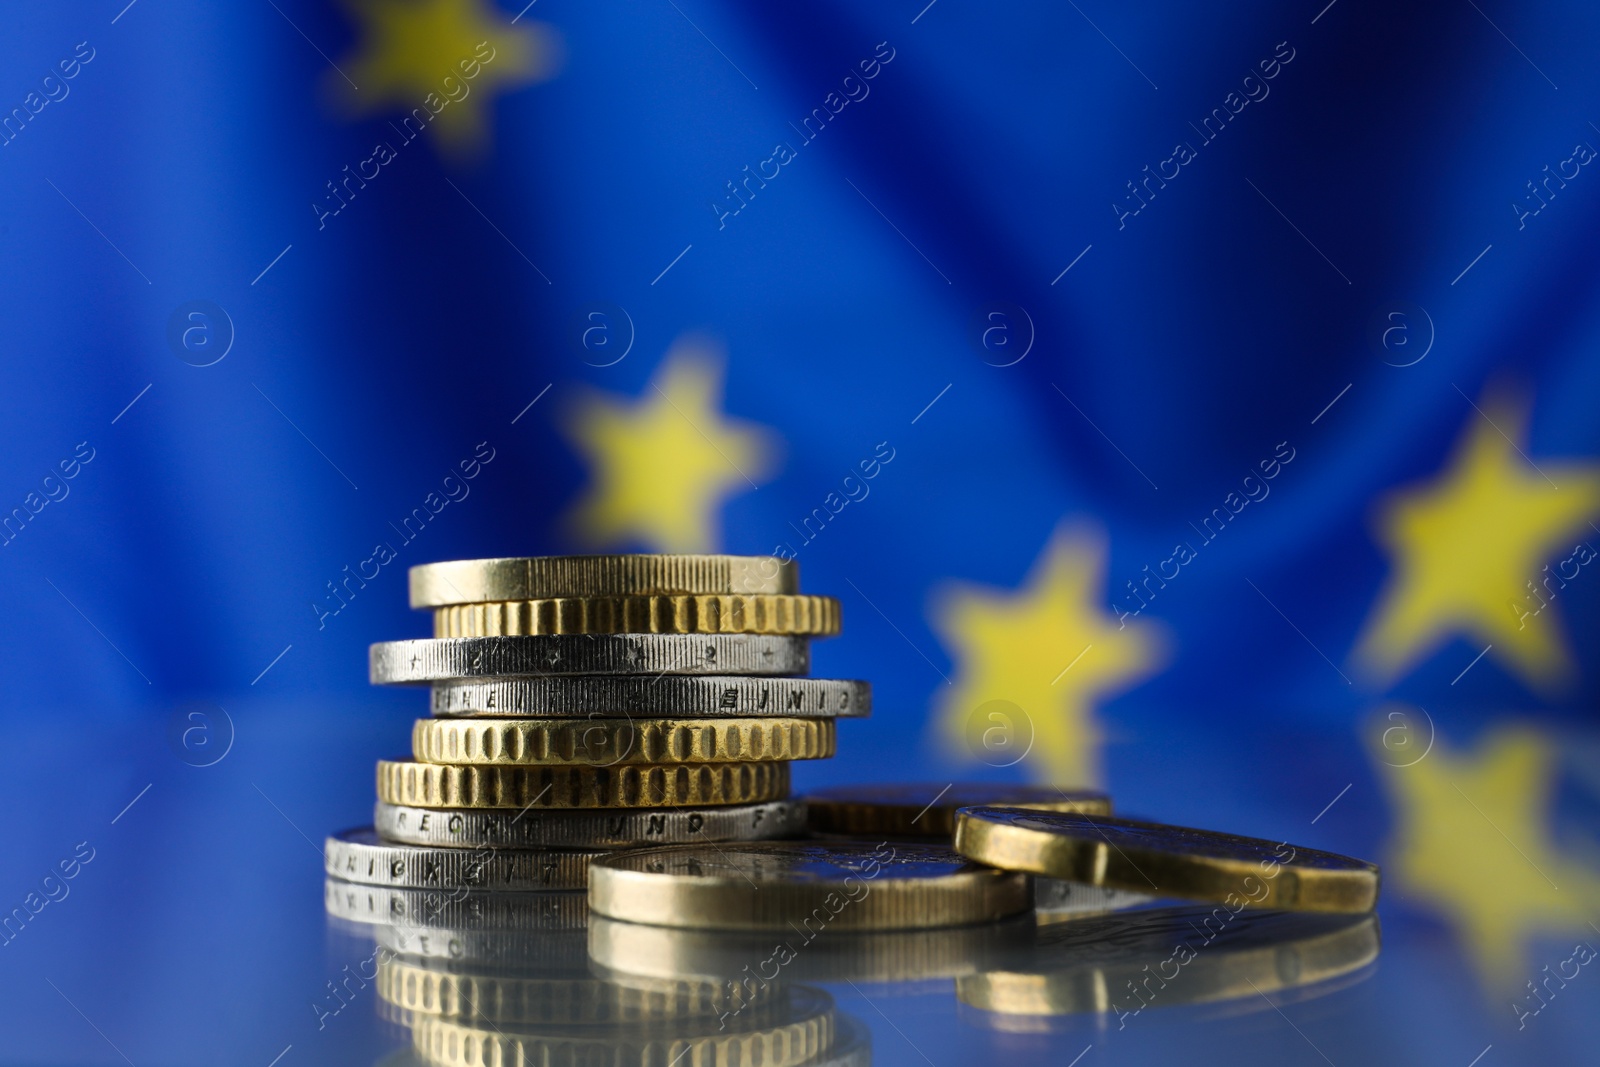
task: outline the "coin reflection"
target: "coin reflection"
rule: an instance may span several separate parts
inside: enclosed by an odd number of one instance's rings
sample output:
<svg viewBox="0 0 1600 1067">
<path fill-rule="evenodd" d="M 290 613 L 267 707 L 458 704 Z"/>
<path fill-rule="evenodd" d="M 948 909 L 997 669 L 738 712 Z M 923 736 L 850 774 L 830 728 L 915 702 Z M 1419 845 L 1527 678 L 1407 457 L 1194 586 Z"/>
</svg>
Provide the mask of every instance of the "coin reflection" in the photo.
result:
<svg viewBox="0 0 1600 1067">
<path fill-rule="evenodd" d="M 1123 1027 L 1145 1012 L 1181 1005 L 1238 1001 L 1245 1007 L 1271 1007 L 1266 994 L 1290 992 L 1309 998 L 1343 987 L 1339 979 L 1354 976 L 1377 958 L 1381 941 L 1375 914 L 1356 917 L 1275 912 L 1240 912 L 1219 928 L 1213 908 L 1161 907 L 1107 917 L 1041 925 L 1031 946 L 997 966 L 957 979 L 957 996 L 977 1022 L 1002 1030 L 1049 1030 L 1049 1017 L 1091 1013 L 1113 1015 Z"/>
<path fill-rule="evenodd" d="M 590 1064 L 697 1067 L 864 1067 L 871 1062 L 870 1036 L 861 1022 L 837 1010 L 829 992 L 789 979 L 749 986 L 693 975 L 617 979 L 592 964 L 587 948 L 589 915 L 583 893 L 464 891 L 449 893 L 357 885 L 329 878 L 325 892 L 326 911 L 339 926 L 375 939 L 377 1013 L 409 1036 L 411 1047 L 380 1059 L 382 1067 L 421 1064 L 443 1067 L 497 1067 L 518 1063 L 555 1067 L 585 1067 Z"/>
</svg>

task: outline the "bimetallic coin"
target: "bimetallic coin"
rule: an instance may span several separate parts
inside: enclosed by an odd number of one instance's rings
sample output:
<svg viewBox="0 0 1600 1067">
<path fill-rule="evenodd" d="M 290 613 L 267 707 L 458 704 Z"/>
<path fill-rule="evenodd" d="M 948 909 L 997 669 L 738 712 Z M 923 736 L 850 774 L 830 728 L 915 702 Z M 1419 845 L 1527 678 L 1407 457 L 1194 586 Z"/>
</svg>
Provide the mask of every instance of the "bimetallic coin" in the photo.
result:
<svg viewBox="0 0 1600 1067">
<path fill-rule="evenodd" d="M 550 598 L 642 595 L 749 594 L 794 594 L 798 592 L 798 564 L 767 556 L 681 555 L 594 555 L 449 561 L 412 567 L 409 573 L 411 607 L 419 609 L 458 604 Z"/>
<path fill-rule="evenodd" d="M 905 838 L 948 841 L 953 833 L 956 810 L 965 806 L 986 805 L 1110 815 L 1111 799 L 1102 792 L 1004 783 L 942 783 L 866 784 L 826 788 L 807 797 L 811 830 L 823 833 L 870 837 L 892 836 Z"/>
<path fill-rule="evenodd" d="M 590 904 L 593 911 L 618 920 L 674 927 L 803 931 L 805 937 L 827 932 L 944 927 L 994 920 L 1023 912 L 1033 904 L 1029 878 L 969 863 L 945 846 L 886 842 L 881 844 L 793 842 L 661 848 L 610 854 L 591 865 Z"/>
<path fill-rule="evenodd" d="M 516 931 L 571 930 L 583 928 L 589 915 L 584 892 L 523 892 L 414 889 L 356 884 L 329 877 L 325 884 L 325 907 L 329 915 L 351 922 L 384 925 L 400 930 L 442 929 Z"/>
<path fill-rule="evenodd" d="M 769 840 L 797 836 L 805 827 L 805 807 L 791 800 L 717 807 L 639 811 L 440 810 L 377 803 L 374 815 L 375 828 L 384 839 L 405 843 L 448 847 L 617 849 L 682 843 Z"/>
<path fill-rule="evenodd" d="M 439 717 L 471 716 L 548 717 L 741 717 L 790 716 L 814 718 L 868 716 L 871 704 L 871 688 L 867 682 L 801 678 L 658 676 L 597 675 L 566 677 L 515 677 L 492 680 L 435 682 L 432 687 L 432 714 Z"/>
<path fill-rule="evenodd" d="M 761 802 L 786 798 L 790 787 L 788 763 L 759 763 L 639 765 L 608 767 L 462 767 L 412 762 L 378 761 L 378 800 L 389 804 L 433 808 L 552 809 L 573 808 L 660 808 Z"/>
<path fill-rule="evenodd" d="M 831 720 L 770 717 L 749 719 L 606 718 L 574 719 L 423 719 L 414 724 L 413 753 L 417 760 L 430 763 L 485 766 L 613 766 L 621 764 L 727 763 L 828 758 L 835 754 L 835 727 Z"/>
<path fill-rule="evenodd" d="M 586 888 L 589 860 L 605 853 L 592 851 L 534 850 L 495 848 L 464 850 L 384 842 L 372 827 L 341 832 L 325 839 L 325 872 L 335 878 L 365 884 L 413 888 L 520 890 L 561 890 Z"/>
<path fill-rule="evenodd" d="M 369 671 L 372 684 L 407 684 L 516 675 L 553 676 L 596 674 L 673 675 L 738 674 L 776 676 L 806 673 L 809 669 L 809 648 L 806 638 L 756 635 L 561 635 L 420 639 L 374 643 L 369 650 Z"/>
<path fill-rule="evenodd" d="M 1222 902 L 1229 906 L 1360 914 L 1375 907 L 1380 875 L 1376 865 L 1344 856 L 1263 840 L 1189 828 L 1069 813 L 1042 812 L 1000 807 L 971 807 L 959 811 L 953 843 L 960 854 L 995 867 L 1155 895 Z"/>
<path fill-rule="evenodd" d="M 650 633 L 657 634 L 760 634 L 828 637 L 840 633 L 840 601 L 822 596 L 706 594 L 554 598 L 452 605 L 434 609 L 435 638 L 525 635 Z"/>
</svg>

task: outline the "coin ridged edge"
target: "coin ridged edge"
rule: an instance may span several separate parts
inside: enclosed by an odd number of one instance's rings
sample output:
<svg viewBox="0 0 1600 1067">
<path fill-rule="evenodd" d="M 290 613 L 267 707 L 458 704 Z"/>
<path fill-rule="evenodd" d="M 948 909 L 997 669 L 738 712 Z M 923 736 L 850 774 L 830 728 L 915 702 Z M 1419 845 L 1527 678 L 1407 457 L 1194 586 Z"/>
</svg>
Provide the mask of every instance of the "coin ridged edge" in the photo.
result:
<svg viewBox="0 0 1600 1067">
<path fill-rule="evenodd" d="M 413 755 L 419 761 L 438 764 L 482 766 L 604 766 L 648 764 L 762 762 L 829 758 L 835 754 L 836 734 L 831 719 L 771 718 L 747 719 L 419 719 L 413 727 Z"/>
<path fill-rule="evenodd" d="M 686 594 L 670 595 L 551 598 L 452 605 L 434 609 L 434 637 L 644 633 L 667 634 L 747 634 L 819 636 L 837 636 L 841 627 L 841 606 L 837 598 L 800 595 Z"/>
<path fill-rule="evenodd" d="M 615 767 L 467 767 L 397 761 L 378 761 L 377 784 L 379 799 L 385 803 L 424 808 L 623 808 L 680 807 L 757 802 L 785 798 L 789 788 L 789 767 L 786 762 L 677 765 L 626 765 Z"/>
<path fill-rule="evenodd" d="M 437 562 L 411 567 L 408 578 L 411 607 L 421 609 L 464 603 L 566 597 L 668 594 L 794 594 L 798 592 L 798 564 L 769 556 L 692 555 L 646 555 L 642 554 L 505 558 Z"/>
</svg>

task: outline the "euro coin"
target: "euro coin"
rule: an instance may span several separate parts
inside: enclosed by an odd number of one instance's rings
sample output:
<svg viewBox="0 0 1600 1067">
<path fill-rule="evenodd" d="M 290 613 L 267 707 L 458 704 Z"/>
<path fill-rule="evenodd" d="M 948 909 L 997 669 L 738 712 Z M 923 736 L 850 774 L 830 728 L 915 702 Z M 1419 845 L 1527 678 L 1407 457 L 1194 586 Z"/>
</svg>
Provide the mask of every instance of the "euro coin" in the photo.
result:
<svg viewBox="0 0 1600 1067">
<path fill-rule="evenodd" d="M 663 595 L 731 594 L 768 595 L 795 594 L 798 590 L 798 564 L 766 556 L 687 555 L 592 555 L 447 561 L 416 566 L 409 571 L 410 603 L 416 610 L 456 604 L 548 598 L 613 596 L 651 594 Z"/>
<path fill-rule="evenodd" d="M 589 860 L 605 853 L 570 850 L 483 848 L 468 850 L 421 846 L 383 841 L 372 827 L 345 831 L 325 839 L 325 872 L 335 878 L 364 884 L 413 888 L 517 890 L 565 890 L 586 888 Z"/>
<path fill-rule="evenodd" d="M 841 608 L 837 599 L 822 596 L 706 594 L 551 598 L 451 605 L 434 609 L 435 638 L 516 635 L 652 633 L 657 634 L 757 634 L 831 637 L 841 630 Z"/>
<path fill-rule="evenodd" d="M 864 681 L 797 678 L 661 675 L 651 676 L 589 675 L 557 677 L 518 677 L 472 681 L 435 681 L 431 690 L 431 713 L 439 717 L 747 717 L 790 716 L 814 718 L 865 717 L 871 712 L 871 687 Z"/>
<path fill-rule="evenodd" d="M 1363 913 L 1374 909 L 1380 874 L 1375 865 L 1349 857 L 1265 840 L 1188 828 L 1087 815 L 975 806 L 958 811 L 954 840 L 956 850 L 968 858 L 1003 869 L 1154 895 L 1221 902 L 1231 906 L 1342 913 Z"/>
<path fill-rule="evenodd" d="M 325 908 L 329 915 L 354 923 L 382 925 L 400 930 L 415 931 L 434 929 L 520 931 L 568 930 L 584 928 L 588 914 L 585 894 L 580 891 L 552 892 L 506 892 L 416 889 L 366 885 L 330 878 L 325 881 Z"/>
<path fill-rule="evenodd" d="M 805 638 L 756 635 L 710 635 L 702 636 L 641 634 L 633 635 L 559 635 L 401 640 L 373 644 L 369 651 L 369 674 L 373 684 L 408 684 L 517 675 L 546 676 L 600 674 L 671 675 L 705 675 L 736 674 L 781 676 L 807 673 L 809 669 L 809 648 Z"/>
<path fill-rule="evenodd" d="M 810 828 L 816 832 L 862 837 L 886 837 L 949 841 L 954 830 L 955 812 L 963 806 L 986 805 L 1110 815 L 1111 799 L 1102 792 L 1002 783 L 928 783 L 863 784 L 834 787 L 815 791 L 807 797 Z"/>
<path fill-rule="evenodd" d="M 615 767 L 462 767 L 402 761 L 378 761 L 378 800 L 389 804 L 434 808 L 543 809 L 592 808 L 663 808 L 760 802 L 785 798 L 790 788 L 788 763 L 738 763 L 690 765 L 626 765 Z"/>
<path fill-rule="evenodd" d="M 825 932 L 945 927 L 990 921 L 1021 913 L 1032 905 L 1032 886 L 1027 876 L 999 871 L 968 862 L 946 847 L 922 844 L 795 842 L 659 848 L 610 854 L 591 865 L 590 909 L 614 919 L 662 926 L 798 931 L 809 940 Z"/>
<path fill-rule="evenodd" d="M 511 810 L 433 809 L 377 803 L 373 822 L 380 836 L 390 841 L 455 848 L 614 849 L 685 843 L 769 840 L 798 836 L 805 828 L 805 807 L 789 800 L 734 805 L 637 811 L 615 810 Z"/>
<path fill-rule="evenodd" d="M 768 718 L 703 720 L 674 718 L 506 719 L 423 719 L 414 724 L 413 753 L 417 760 L 430 763 L 484 766 L 613 766 L 624 764 L 726 763 L 830 758 L 835 752 L 835 729 L 831 719 Z"/>
</svg>

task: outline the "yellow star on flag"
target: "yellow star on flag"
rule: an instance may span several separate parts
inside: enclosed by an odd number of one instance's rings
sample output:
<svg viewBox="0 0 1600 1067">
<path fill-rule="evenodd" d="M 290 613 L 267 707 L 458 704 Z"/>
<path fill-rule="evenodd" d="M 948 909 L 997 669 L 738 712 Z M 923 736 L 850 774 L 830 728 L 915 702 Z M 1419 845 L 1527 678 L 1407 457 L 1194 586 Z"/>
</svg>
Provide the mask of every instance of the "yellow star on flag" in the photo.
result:
<svg viewBox="0 0 1600 1067">
<path fill-rule="evenodd" d="M 485 0 L 345 0 L 363 29 L 359 50 L 338 64 L 339 76 L 329 76 L 338 97 L 359 114 L 389 113 L 412 119 L 406 132 L 414 137 L 411 125 L 435 128 L 442 151 L 457 156 L 468 156 L 480 150 L 487 140 L 486 110 L 495 93 L 551 75 L 559 49 L 553 32 L 531 21 L 517 27 Z"/>
<path fill-rule="evenodd" d="M 587 545 L 602 547 L 638 543 L 655 552 L 712 552 L 720 546 L 719 507 L 734 493 L 758 487 L 753 479 L 764 476 L 774 465 L 781 444 L 774 433 L 759 425 L 724 418 L 720 412 L 723 368 L 718 354 L 703 340 L 681 340 L 670 350 L 639 400 L 593 394 L 579 403 L 566 423 L 567 436 L 592 467 L 592 485 L 571 516 L 577 536 Z"/>
<path fill-rule="evenodd" d="M 1537 732 L 1521 726 L 1504 728 L 1483 738 L 1475 751 L 1454 753 L 1436 736 L 1432 750 L 1412 764 L 1395 766 L 1380 745 L 1373 750 L 1396 807 L 1397 824 L 1390 844 L 1386 876 L 1393 890 L 1442 912 L 1455 929 L 1487 995 L 1515 994 L 1530 976 L 1524 957 L 1526 940 L 1535 935 L 1593 937 L 1598 932 L 1588 924 L 1600 913 L 1600 874 L 1563 857 L 1548 829 L 1555 757 L 1551 744 Z"/>
<path fill-rule="evenodd" d="M 931 615 L 933 627 L 955 661 L 957 676 L 937 700 L 936 715 L 946 740 L 955 750 L 997 766 L 1003 745 L 1026 751 L 1029 771 L 1036 780 L 1066 786 L 1099 784 L 1101 732 L 1093 714 L 1097 702 L 1152 675 L 1163 658 L 1167 644 L 1165 631 L 1152 622 L 1120 623 L 1103 608 L 1107 552 L 1104 535 L 1095 530 L 1064 524 L 1058 528 L 1021 588 L 1013 591 L 953 583 L 936 594 Z M 1011 723 L 1003 705 L 991 705 L 1000 700 L 1021 709 L 1022 723 Z"/>
<path fill-rule="evenodd" d="M 1520 444 L 1526 437 L 1527 407 L 1491 398 L 1472 414 L 1450 466 L 1432 482 L 1399 491 L 1382 505 L 1378 535 L 1393 560 L 1393 571 L 1355 648 L 1355 661 L 1380 683 L 1393 682 L 1456 635 L 1487 646 L 1490 655 L 1512 670 L 1532 689 L 1549 690 L 1568 680 L 1573 670 L 1555 603 L 1540 609 L 1556 586 L 1545 586 L 1545 564 L 1572 553 L 1590 518 L 1600 511 L 1600 463 L 1531 461 Z"/>
</svg>

